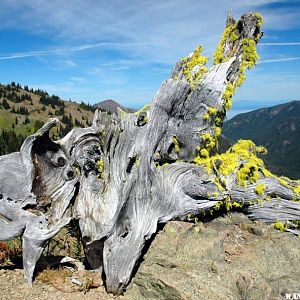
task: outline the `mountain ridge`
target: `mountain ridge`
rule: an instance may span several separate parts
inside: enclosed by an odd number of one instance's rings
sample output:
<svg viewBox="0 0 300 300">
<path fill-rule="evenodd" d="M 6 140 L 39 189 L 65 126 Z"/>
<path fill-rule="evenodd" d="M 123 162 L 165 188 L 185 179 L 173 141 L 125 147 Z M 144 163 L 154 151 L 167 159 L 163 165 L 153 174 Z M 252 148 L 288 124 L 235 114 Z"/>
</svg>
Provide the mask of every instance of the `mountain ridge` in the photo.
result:
<svg viewBox="0 0 300 300">
<path fill-rule="evenodd" d="M 128 113 L 132 113 L 136 111 L 136 110 L 129 108 L 123 106 L 114 100 L 112 99 L 107 99 L 93 105 L 93 107 L 98 109 L 106 111 L 110 113 L 117 113 L 118 109 L 119 108 L 124 111 Z"/>
</svg>

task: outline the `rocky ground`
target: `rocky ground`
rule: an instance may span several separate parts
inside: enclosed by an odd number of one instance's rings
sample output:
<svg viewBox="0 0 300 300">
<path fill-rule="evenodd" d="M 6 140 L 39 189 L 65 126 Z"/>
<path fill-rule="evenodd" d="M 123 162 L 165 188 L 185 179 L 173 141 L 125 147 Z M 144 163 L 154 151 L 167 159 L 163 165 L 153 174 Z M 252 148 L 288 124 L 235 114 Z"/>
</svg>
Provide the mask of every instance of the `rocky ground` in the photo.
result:
<svg viewBox="0 0 300 300">
<path fill-rule="evenodd" d="M 272 226 L 250 221 L 245 215 L 235 213 L 224 217 L 220 217 L 208 223 L 200 223 L 194 224 L 176 221 L 168 223 L 155 239 L 147 253 L 136 275 L 123 296 L 116 297 L 106 294 L 98 274 L 87 271 L 77 271 L 66 269 L 52 270 L 48 268 L 38 274 L 32 289 L 27 287 L 24 282 L 22 270 L 10 265 L 12 269 L 0 268 L 0 299 L 38 299 L 42 300 L 63 299 L 81 300 L 86 299 L 121 299 L 125 300 L 156 299 L 177 300 L 181 299 L 206 300 L 214 299 L 251 300 L 273 300 L 286 299 L 285 294 L 296 292 L 300 293 L 300 239 L 290 233 L 275 231 Z"/>
</svg>

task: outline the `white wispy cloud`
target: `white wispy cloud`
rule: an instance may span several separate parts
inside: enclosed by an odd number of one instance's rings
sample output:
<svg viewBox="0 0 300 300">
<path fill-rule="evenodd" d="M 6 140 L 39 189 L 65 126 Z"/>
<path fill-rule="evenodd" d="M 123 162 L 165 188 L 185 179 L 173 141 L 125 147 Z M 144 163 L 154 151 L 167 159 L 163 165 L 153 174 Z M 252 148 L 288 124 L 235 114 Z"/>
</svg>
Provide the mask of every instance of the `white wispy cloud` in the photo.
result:
<svg viewBox="0 0 300 300">
<path fill-rule="evenodd" d="M 66 47 L 47 50 L 39 51 L 29 51 L 7 54 L 0 56 L 0 60 L 6 60 L 22 58 L 35 57 L 47 56 L 60 55 L 68 54 L 70 53 L 83 51 L 95 48 L 117 48 L 129 46 L 131 47 L 138 46 L 140 45 L 137 43 L 125 43 L 105 42 L 101 42 L 99 43 L 89 44 L 85 44 L 73 47 L 69 47 L 69 48 Z"/>
<path fill-rule="evenodd" d="M 75 77 L 70 77 L 69 80 L 70 80 L 77 83 L 83 84 L 87 82 L 87 79 L 82 77 L 78 77 L 74 76 Z"/>
<path fill-rule="evenodd" d="M 300 57 L 289 57 L 287 58 L 282 58 L 268 59 L 259 61 L 260 64 L 267 63 L 281 62 L 285 62 L 290 61 L 300 60 Z"/>
<path fill-rule="evenodd" d="M 260 46 L 300 46 L 300 42 L 265 42 L 265 43 L 263 42 L 258 44 Z"/>
<path fill-rule="evenodd" d="M 76 67 L 77 66 L 77 62 L 76 64 L 73 60 L 69 59 L 66 59 L 62 61 L 62 64 L 67 67 Z"/>
<path fill-rule="evenodd" d="M 63 1 L 57 0 L 48 1 L 44 0 L 1 0 L 0 7 L 1 27 L 17 28 L 21 27 L 31 33 L 44 34 L 61 41 L 67 41 L 72 43 L 80 41 L 88 41 L 95 42 L 103 39 L 121 44 L 131 55 L 137 55 L 159 60 L 160 62 L 175 63 L 177 59 L 185 55 L 202 42 L 208 54 L 212 54 L 225 25 L 225 20 L 228 9 L 232 8 L 233 12 L 237 17 L 247 11 L 253 11 L 261 9 L 265 17 L 264 29 L 276 26 L 283 28 L 297 24 L 300 16 L 298 10 L 288 10 L 274 11 L 266 9 L 266 4 L 274 3 L 276 0 L 255 0 L 233 1 L 227 0 L 221 1 L 175 0 L 133 0 L 129 2 L 122 0 L 111 0 L 108 5 L 106 1 L 84 0 Z M 53 53 L 34 53 L 30 55 L 53 55 Z M 26 57 L 21 54 L 17 54 L 11 58 Z M 17 15 L 19 18 L 11 18 L 11 15 Z M 126 49 L 126 42 L 131 45 Z"/>
</svg>

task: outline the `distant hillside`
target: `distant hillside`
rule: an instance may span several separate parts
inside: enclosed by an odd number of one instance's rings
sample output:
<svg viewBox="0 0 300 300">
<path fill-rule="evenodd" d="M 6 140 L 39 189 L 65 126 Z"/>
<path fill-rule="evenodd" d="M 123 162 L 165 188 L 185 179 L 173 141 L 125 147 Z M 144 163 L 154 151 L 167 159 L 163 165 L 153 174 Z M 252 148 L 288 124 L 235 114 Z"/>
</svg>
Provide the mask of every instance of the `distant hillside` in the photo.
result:
<svg viewBox="0 0 300 300">
<path fill-rule="evenodd" d="M 92 106 L 83 102 L 80 104 L 70 101 L 65 101 L 54 95 L 49 95 L 47 92 L 40 89 L 35 90 L 13 82 L 5 86 L 0 84 L 0 155 L 16 151 L 19 149 L 25 137 L 35 132 L 51 117 L 56 117 L 60 119 L 61 123 L 55 128 L 51 130 L 51 134 L 54 139 L 60 138 L 67 134 L 73 127 L 85 127 L 90 126 L 92 121 L 94 112 L 96 108 L 111 113 L 116 113 L 118 107 L 127 112 L 135 112 L 135 110 L 128 108 L 122 106 L 113 100 L 106 100 Z"/>
<path fill-rule="evenodd" d="M 58 138 L 63 136 L 74 127 L 85 127 L 90 125 L 93 117 L 93 107 L 84 103 L 79 104 L 69 101 L 65 101 L 54 95 L 50 96 L 47 92 L 39 89 L 37 90 L 30 89 L 26 86 L 23 87 L 19 84 L 12 83 L 8 85 L 0 85 L 0 155 L 14 151 L 19 148 L 25 137 L 39 129 L 49 118 L 54 117 L 59 118 L 61 122 L 59 126 L 53 129 L 51 133 L 54 138 Z"/>
<path fill-rule="evenodd" d="M 245 139 L 251 139 L 257 144 L 266 146 L 268 150 L 268 154 L 266 156 L 266 162 L 272 170 L 278 174 L 288 176 L 292 178 L 300 179 L 300 101 L 294 101 L 279 105 L 268 108 L 259 109 L 251 112 L 241 114 L 224 123 L 223 128 L 223 135 L 232 140 Z"/>
<path fill-rule="evenodd" d="M 117 113 L 118 108 L 119 108 L 128 113 L 131 113 L 136 111 L 133 109 L 127 108 L 122 106 L 118 103 L 115 101 L 111 99 L 107 99 L 109 100 L 105 100 L 94 105 L 94 108 L 100 109 L 101 110 L 106 111 L 110 113 Z"/>
</svg>

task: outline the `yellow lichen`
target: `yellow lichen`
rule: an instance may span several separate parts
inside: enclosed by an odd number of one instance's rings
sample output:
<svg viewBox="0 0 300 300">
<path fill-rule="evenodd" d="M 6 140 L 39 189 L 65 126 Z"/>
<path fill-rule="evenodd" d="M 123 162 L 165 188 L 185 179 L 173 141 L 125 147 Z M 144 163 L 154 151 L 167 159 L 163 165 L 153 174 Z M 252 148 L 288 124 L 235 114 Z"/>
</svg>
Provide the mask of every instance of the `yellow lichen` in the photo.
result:
<svg viewBox="0 0 300 300">
<path fill-rule="evenodd" d="M 257 195 L 263 195 L 265 193 L 266 189 L 266 185 L 264 184 L 260 184 L 256 186 L 254 190 Z"/>
<path fill-rule="evenodd" d="M 203 120 L 208 121 L 210 119 L 210 115 L 207 113 L 205 113 L 203 119 Z"/>
<path fill-rule="evenodd" d="M 216 145 L 216 141 L 215 137 L 210 135 L 209 133 L 206 133 L 201 136 L 201 138 L 202 140 L 205 145 L 206 149 L 209 151 L 213 149 Z"/>
<path fill-rule="evenodd" d="M 217 139 L 216 136 L 212 136 L 208 133 L 204 133 L 206 134 L 201 135 L 202 147 L 197 147 L 196 149 L 198 152 L 198 156 L 196 156 L 194 160 L 197 161 L 197 157 L 201 160 L 203 158 L 208 158 L 212 150 L 216 147 L 217 143 Z"/>
<path fill-rule="evenodd" d="M 215 130 L 215 134 L 217 137 L 221 135 L 221 128 L 220 127 L 216 127 Z"/>
<path fill-rule="evenodd" d="M 289 183 L 281 177 L 277 177 L 277 179 L 281 185 L 286 186 L 284 187 L 289 187 Z"/>
<path fill-rule="evenodd" d="M 217 111 L 218 110 L 214 107 L 209 107 L 208 110 L 208 114 L 212 116 L 216 115 Z"/>
<path fill-rule="evenodd" d="M 237 37 L 236 39 L 236 34 L 235 30 L 236 28 L 236 24 L 232 23 L 228 24 L 223 33 L 221 39 L 220 43 L 218 45 L 216 50 L 214 54 L 214 64 L 218 64 L 224 62 L 224 55 L 223 50 L 224 52 L 224 46 L 227 40 L 231 38 L 229 37 L 232 35 L 234 36 L 230 39 L 234 41 L 233 42 L 239 38 Z"/>
<path fill-rule="evenodd" d="M 215 198 L 219 196 L 219 193 L 217 192 L 211 192 L 213 193 L 208 192 L 208 197 L 211 197 Z"/>
<path fill-rule="evenodd" d="M 81 175 L 81 170 L 79 166 L 77 164 L 75 167 L 75 171 L 77 176 Z"/>
<path fill-rule="evenodd" d="M 263 20 L 264 22 L 263 17 L 259 12 L 258 14 L 256 11 L 255 15 L 257 18 L 258 19 L 257 26 L 258 27 L 260 28 L 263 24 Z"/>
<path fill-rule="evenodd" d="M 232 98 L 237 87 L 243 83 L 245 79 L 245 70 L 253 67 L 259 58 L 256 49 L 256 44 L 260 31 L 258 30 L 257 36 L 250 39 L 240 37 L 236 22 L 233 19 L 226 27 L 224 31 L 219 44 L 214 55 L 214 63 L 218 64 L 226 61 L 235 55 L 240 51 L 241 62 L 238 68 L 238 74 L 237 78 L 227 82 L 226 88 L 222 96 L 223 102 L 223 106 L 220 110 L 211 106 L 204 115 L 204 121 L 213 120 L 215 127 L 215 132 L 212 136 L 212 132 L 201 135 L 201 147 L 197 149 L 197 154 L 194 160 L 195 163 L 204 166 L 210 175 L 213 170 L 216 175 L 216 181 L 222 188 L 220 176 L 226 176 L 235 173 L 239 185 L 246 187 L 248 183 L 254 184 L 259 180 L 261 176 L 274 176 L 270 172 L 265 169 L 263 161 L 257 157 L 258 153 L 266 153 L 265 147 L 258 147 L 251 141 L 240 141 L 225 153 L 220 155 L 210 156 L 217 144 L 217 138 L 221 133 L 221 128 L 226 111 L 230 109 L 232 105 Z M 258 18 L 257 27 L 262 26 L 262 16 L 258 14 L 254 14 Z M 260 184 L 256 191 L 259 194 L 265 191 Z"/>
<path fill-rule="evenodd" d="M 293 189 L 295 194 L 300 195 L 300 185 L 297 186 Z"/>
<path fill-rule="evenodd" d="M 213 181 L 213 182 L 217 187 L 219 191 L 223 191 L 224 189 L 221 183 L 220 184 L 220 179 L 217 177 L 215 177 Z"/>
<path fill-rule="evenodd" d="M 140 159 L 136 159 L 136 162 L 135 163 L 138 168 L 140 165 Z"/>
<path fill-rule="evenodd" d="M 260 207 L 263 207 L 263 202 L 265 201 L 261 198 L 257 199 L 257 202 Z"/>
<path fill-rule="evenodd" d="M 164 168 L 170 165 L 170 163 L 166 163 L 168 162 L 165 163 L 161 165 L 159 165 L 155 166 L 159 169 L 160 168 Z"/>
<path fill-rule="evenodd" d="M 215 118 L 217 116 L 218 112 L 217 108 L 213 107 L 209 107 L 207 111 L 204 115 L 203 120 L 207 121 L 208 120 L 212 118 Z"/>
<path fill-rule="evenodd" d="M 278 221 L 274 224 L 274 228 L 280 230 L 282 232 L 286 231 L 288 229 L 288 225 L 287 222 L 283 223 L 283 222 Z"/>
<path fill-rule="evenodd" d="M 235 89 L 232 83 L 230 82 L 229 82 L 223 95 L 224 103 L 224 107 L 227 111 L 228 110 L 231 108 L 232 104 L 232 98 L 234 94 L 235 90 Z"/>
<path fill-rule="evenodd" d="M 175 147 L 175 151 L 178 155 L 180 151 L 180 144 L 178 140 L 174 135 L 173 137 L 173 142 Z"/>
<path fill-rule="evenodd" d="M 236 82 L 236 87 L 240 87 L 244 82 L 246 78 L 245 74 L 241 72 L 239 72 L 239 74 L 238 78 Z"/>
<path fill-rule="evenodd" d="M 235 172 L 237 173 L 237 183 L 242 186 L 246 187 L 248 182 L 255 183 L 260 177 L 260 172 L 264 166 L 264 162 L 255 155 L 258 153 L 257 148 L 262 149 L 255 145 L 252 141 L 248 140 L 239 140 L 236 144 L 223 154 L 218 154 L 211 157 L 203 156 L 199 155 L 195 157 L 194 162 L 199 165 L 203 165 L 206 167 L 207 173 L 211 174 L 212 170 L 216 168 L 219 174 L 225 176 L 232 174 Z M 205 135 L 204 140 L 210 140 L 211 136 L 209 135 Z"/>
<path fill-rule="evenodd" d="M 244 166 L 240 168 L 237 173 L 237 181 L 239 185 L 246 187 L 248 182 L 253 183 L 257 182 L 258 179 L 260 179 L 259 166 L 254 162 L 250 161 L 243 165 Z"/>
<path fill-rule="evenodd" d="M 208 158 L 209 157 L 209 153 L 207 149 L 201 149 L 200 152 L 201 157 Z"/>
<path fill-rule="evenodd" d="M 243 207 L 243 203 L 235 202 L 236 201 L 232 202 L 232 207 L 241 208 Z"/>
<path fill-rule="evenodd" d="M 200 44 L 195 50 L 191 56 L 182 59 L 183 71 L 183 73 L 191 87 L 191 88 L 195 88 L 200 78 L 201 79 L 203 75 L 203 74 L 207 72 L 208 70 L 204 65 L 208 62 L 208 57 L 200 55 L 202 54 L 203 48 Z"/>
<path fill-rule="evenodd" d="M 274 175 L 270 172 L 270 171 L 265 168 L 262 168 L 261 171 L 263 173 L 264 177 L 270 177 Z"/>
<path fill-rule="evenodd" d="M 257 25 L 258 31 L 257 36 L 253 37 L 253 39 L 249 39 L 245 38 L 240 41 L 240 37 L 239 32 L 237 28 L 237 23 L 232 19 L 227 25 L 223 33 L 214 55 L 214 64 L 218 64 L 224 62 L 228 60 L 235 55 L 237 51 L 241 50 L 241 62 L 238 71 L 238 75 L 235 81 L 229 82 L 227 86 L 223 96 L 224 104 L 224 109 L 225 111 L 230 109 L 232 105 L 232 97 L 235 92 L 235 88 L 241 86 L 245 79 L 245 70 L 253 67 L 256 63 L 259 58 L 256 49 L 256 44 L 260 36 L 260 31 L 259 29 L 262 25 L 263 21 L 263 17 L 258 13 L 254 14 L 257 19 Z"/>
<path fill-rule="evenodd" d="M 103 179 L 104 177 L 104 161 L 105 160 L 101 159 L 97 161 L 96 164 L 99 174 L 99 178 Z"/>
<path fill-rule="evenodd" d="M 263 154 L 267 154 L 267 149 L 263 146 L 257 146 L 256 149 L 257 153 Z"/>
<path fill-rule="evenodd" d="M 234 42 L 239 39 L 239 37 L 237 33 L 235 32 L 237 31 L 232 31 L 229 37 L 229 40 L 232 42 Z"/>
<path fill-rule="evenodd" d="M 229 197 L 227 197 L 224 202 L 224 204 L 226 211 L 230 211 L 232 207 L 231 198 Z"/>
<path fill-rule="evenodd" d="M 218 210 L 223 206 L 223 202 L 221 201 L 217 202 L 214 206 L 214 209 Z"/>
<path fill-rule="evenodd" d="M 223 208 L 227 211 L 231 211 L 233 207 L 234 208 L 241 208 L 243 207 L 243 203 L 235 202 L 237 201 L 232 201 L 230 197 L 228 195 L 225 200 L 217 202 L 214 206 L 215 211 L 216 210 L 220 210 L 219 209 Z"/>
<path fill-rule="evenodd" d="M 213 120 L 215 121 L 215 125 L 220 127 L 221 125 L 222 127 L 223 119 L 222 117 L 217 117 Z"/>
<path fill-rule="evenodd" d="M 242 42 L 242 47 L 243 59 L 242 66 L 243 66 L 249 69 L 253 67 L 256 63 L 259 58 L 259 57 L 256 50 L 256 43 L 254 40 L 250 39 L 243 39 Z"/>
</svg>

